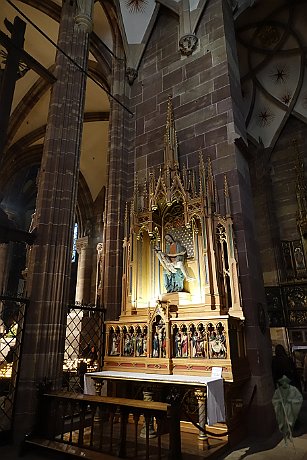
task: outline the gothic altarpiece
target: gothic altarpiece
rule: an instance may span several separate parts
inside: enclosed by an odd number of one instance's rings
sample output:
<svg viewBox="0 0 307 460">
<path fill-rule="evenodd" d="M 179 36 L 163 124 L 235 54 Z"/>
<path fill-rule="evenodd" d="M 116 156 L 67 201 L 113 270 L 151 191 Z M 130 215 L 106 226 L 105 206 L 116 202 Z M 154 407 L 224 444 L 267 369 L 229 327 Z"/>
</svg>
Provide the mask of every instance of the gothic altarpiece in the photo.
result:
<svg viewBox="0 0 307 460">
<path fill-rule="evenodd" d="M 301 350 L 296 352 L 296 363 L 300 372 L 302 373 L 307 340 L 307 186 L 304 159 L 299 149 L 297 140 L 293 139 L 289 149 L 289 158 L 294 157 L 296 178 L 295 189 L 297 210 L 296 215 L 297 232 L 293 229 L 294 239 L 285 240 L 281 239 L 280 242 L 281 256 L 279 284 L 275 286 L 266 286 L 266 295 L 271 336 L 273 344 L 281 343 L 290 348 L 294 346 Z"/>
<path fill-rule="evenodd" d="M 103 370 L 130 371 L 144 373 L 210 375 L 213 366 L 222 367 L 224 378 L 230 381 L 246 377 L 248 373 L 244 339 L 244 320 L 241 303 L 235 247 L 227 181 L 225 176 L 223 200 L 224 216 L 219 211 L 220 207 L 210 159 L 205 164 L 203 157 L 199 155 L 198 180 L 195 172 L 179 167 L 176 136 L 171 101 L 169 99 L 164 147 L 164 163 L 157 176 L 152 172 L 141 188 L 135 183 L 133 199 L 125 214 L 125 225 L 121 315 L 118 321 L 106 322 L 106 349 Z"/>
</svg>

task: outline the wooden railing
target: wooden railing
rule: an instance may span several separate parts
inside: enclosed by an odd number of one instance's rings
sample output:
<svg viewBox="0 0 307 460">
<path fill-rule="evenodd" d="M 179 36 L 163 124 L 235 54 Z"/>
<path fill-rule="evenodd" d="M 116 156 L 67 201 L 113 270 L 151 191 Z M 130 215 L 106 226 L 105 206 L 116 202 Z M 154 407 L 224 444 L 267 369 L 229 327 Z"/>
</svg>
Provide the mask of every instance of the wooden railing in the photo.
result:
<svg viewBox="0 0 307 460">
<path fill-rule="evenodd" d="M 174 459 L 179 460 L 181 456 L 180 423 L 176 407 L 165 403 L 129 399 L 87 395 L 78 395 L 74 393 L 60 392 L 58 393 L 46 393 L 42 395 L 36 428 L 33 434 L 28 438 L 27 443 L 36 444 L 87 458 L 96 458 L 97 452 L 122 457 L 144 459 Z"/>
</svg>

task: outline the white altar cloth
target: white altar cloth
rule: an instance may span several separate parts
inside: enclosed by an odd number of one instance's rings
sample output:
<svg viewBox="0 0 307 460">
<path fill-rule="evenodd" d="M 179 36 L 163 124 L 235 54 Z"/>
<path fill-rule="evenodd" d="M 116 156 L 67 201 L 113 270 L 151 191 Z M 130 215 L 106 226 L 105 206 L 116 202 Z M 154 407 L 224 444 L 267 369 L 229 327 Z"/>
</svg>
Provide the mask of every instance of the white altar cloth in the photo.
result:
<svg viewBox="0 0 307 460">
<path fill-rule="evenodd" d="M 102 371 L 100 372 L 86 373 L 84 377 L 84 394 L 95 394 L 95 386 L 93 378 L 99 378 L 103 380 L 130 380 L 155 383 L 168 383 L 194 386 L 196 387 L 207 386 L 207 424 L 212 425 L 216 423 L 225 421 L 225 410 L 224 395 L 223 380 L 222 378 L 206 376 L 180 375 L 172 375 L 156 374 L 129 372 L 108 371 Z"/>
</svg>

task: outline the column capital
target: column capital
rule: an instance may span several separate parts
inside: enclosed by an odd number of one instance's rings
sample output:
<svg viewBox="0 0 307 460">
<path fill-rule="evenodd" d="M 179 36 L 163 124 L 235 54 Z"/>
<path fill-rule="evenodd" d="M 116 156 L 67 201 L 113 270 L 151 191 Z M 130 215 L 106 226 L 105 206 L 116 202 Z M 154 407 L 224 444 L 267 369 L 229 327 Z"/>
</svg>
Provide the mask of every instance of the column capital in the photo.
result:
<svg viewBox="0 0 307 460">
<path fill-rule="evenodd" d="M 93 0 L 77 0 L 77 13 L 75 17 L 75 22 L 80 28 L 84 30 L 85 33 L 91 33 L 93 26 L 92 16 L 93 8 Z"/>
<path fill-rule="evenodd" d="M 194 394 L 197 400 L 197 401 L 202 403 L 206 401 L 206 389 L 202 388 L 198 388 L 194 390 Z"/>
<path fill-rule="evenodd" d="M 89 243 L 89 239 L 88 236 L 83 236 L 85 237 L 78 238 L 76 241 L 76 248 L 79 255 L 82 250 L 87 248 Z"/>
</svg>

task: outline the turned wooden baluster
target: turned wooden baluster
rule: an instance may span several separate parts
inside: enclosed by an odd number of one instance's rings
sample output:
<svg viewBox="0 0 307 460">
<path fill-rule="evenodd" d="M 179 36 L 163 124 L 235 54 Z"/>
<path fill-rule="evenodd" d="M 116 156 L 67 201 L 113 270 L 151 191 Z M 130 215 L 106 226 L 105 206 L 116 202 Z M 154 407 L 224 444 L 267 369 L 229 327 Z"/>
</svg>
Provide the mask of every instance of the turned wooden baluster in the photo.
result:
<svg viewBox="0 0 307 460">
<path fill-rule="evenodd" d="M 161 430 L 162 424 L 163 424 L 161 416 L 156 416 L 156 422 L 157 430 L 156 430 L 158 438 L 158 460 L 161 460 Z"/>
<path fill-rule="evenodd" d="M 127 427 L 128 420 L 129 410 L 128 412 L 126 407 L 121 407 L 120 410 L 120 431 L 119 446 L 118 457 L 125 457 L 126 455 L 126 447 Z"/>
<path fill-rule="evenodd" d="M 205 442 L 208 448 L 210 447 L 209 444 L 208 437 L 205 431 L 206 427 L 206 420 L 207 416 L 206 405 L 206 389 L 202 388 L 197 388 L 199 389 L 195 389 L 194 393 L 196 398 L 198 402 L 199 420 L 199 425 L 201 429 L 199 430 L 198 439 Z"/>
<path fill-rule="evenodd" d="M 95 424 L 94 417 L 95 419 L 95 414 L 97 410 L 97 404 L 92 404 L 94 403 L 90 404 L 91 416 L 91 423 L 90 440 L 90 447 L 93 447 L 94 434 Z"/>
<path fill-rule="evenodd" d="M 134 428 L 134 445 L 135 443 L 134 450 L 134 457 L 137 458 L 138 452 L 138 424 L 140 416 L 140 413 L 137 412 L 133 414 Z"/>
<path fill-rule="evenodd" d="M 86 405 L 83 403 L 79 402 L 79 404 L 78 413 L 80 414 L 79 431 L 78 442 L 78 446 L 82 447 L 84 443 L 84 439 L 85 421 L 85 415 Z"/>
<path fill-rule="evenodd" d="M 116 408 L 112 409 L 111 409 L 109 421 L 110 421 L 110 442 L 109 451 L 112 452 L 113 440 L 113 428 L 114 420 L 115 416 Z"/>
</svg>

